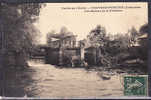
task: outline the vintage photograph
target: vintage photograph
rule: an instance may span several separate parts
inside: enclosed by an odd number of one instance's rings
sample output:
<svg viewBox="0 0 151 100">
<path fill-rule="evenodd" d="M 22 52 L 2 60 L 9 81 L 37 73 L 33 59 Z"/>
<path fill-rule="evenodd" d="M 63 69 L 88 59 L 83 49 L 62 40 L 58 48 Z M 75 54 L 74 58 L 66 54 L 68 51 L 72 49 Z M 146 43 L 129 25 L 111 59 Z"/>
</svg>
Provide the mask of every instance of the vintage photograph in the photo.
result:
<svg viewBox="0 0 151 100">
<path fill-rule="evenodd" d="M 147 56 L 148 48 L 147 44 L 148 24 L 148 6 L 147 2 L 108 2 L 104 3 L 92 2 L 90 3 L 22 3 L 18 4 L 16 3 L 10 4 L 4 3 L 0 3 L 0 14 L 1 12 L 0 21 L 0 64 L 0 95 L 6 97 L 31 97 L 54 98 L 94 98 L 128 96 L 132 95 L 139 96 L 147 96 L 147 77 L 127 77 L 134 75 L 147 75 Z"/>
</svg>

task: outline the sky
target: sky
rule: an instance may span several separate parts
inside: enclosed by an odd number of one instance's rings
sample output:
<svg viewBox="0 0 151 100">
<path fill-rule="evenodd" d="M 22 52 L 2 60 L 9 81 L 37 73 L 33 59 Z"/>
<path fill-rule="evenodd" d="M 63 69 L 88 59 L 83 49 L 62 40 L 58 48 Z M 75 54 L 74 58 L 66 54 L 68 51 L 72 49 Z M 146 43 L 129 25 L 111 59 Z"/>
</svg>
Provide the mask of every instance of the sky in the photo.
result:
<svg viewBox="0 0 151 100">
<path fill-rule="evenodd" d="M 98 25 L 104 26 L 106 29 L 107 33 L 114 34 L 120 33 L 124 34 L 125 33 L 133 26 L 138 30 L 140 27 L 142 25 L 148 22 L 148 12 L 147 3 L 143 2 L 145 3 L 47 3 L 45 7 L 42 8 L 40 14 L 39 19 L 35 24 L 36 28 L 40 30 L 41 36 L 40 40 L 41 44 L 45 44 L 46 42 L 46 34 L 51 31 L 54 30 L 58 33 L 60 31 L 61 27 L 66 27 L 71 33 L 72 31 L 74 35 L 77 35 L 77 40 L 80 40 L 86 38 L 86 37 L 92 29 L 93 29 Z M 86 10 L 83 9 L 76 9 L 80 7 L 88 8 L 90 9 L 85 9 L 88 10 L 97 10 L 101 11 L 105 9 L 92 9 L 95 7 L 125 7 L 123 8 L 112 8 L 112 10 L 119 10 L 121 11 L 103 12 L 84 12 Z M 62 9 L 64 8 L 77 8 L 75 9 Z M 111 10 L 111 8 L 106 8 L 107 11 Z"/>
</svg>

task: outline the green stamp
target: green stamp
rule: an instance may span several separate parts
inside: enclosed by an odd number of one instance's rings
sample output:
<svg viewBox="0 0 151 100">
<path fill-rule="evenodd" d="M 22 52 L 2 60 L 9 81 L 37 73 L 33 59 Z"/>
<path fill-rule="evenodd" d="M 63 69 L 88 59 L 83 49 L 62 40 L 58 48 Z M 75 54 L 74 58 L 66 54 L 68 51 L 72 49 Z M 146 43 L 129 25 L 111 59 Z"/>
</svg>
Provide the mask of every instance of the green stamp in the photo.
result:
<svg viewBox="0 0 151 100">
<path fill-rule="evenodd" d="M 124 83 L 124 95 L 127 96 L 147 96 L 148 94 L 148 76 L 146 75 L 139 75 L 137 76 L 124 76 L 124 81 L 123 79 Z"/>
</svg>

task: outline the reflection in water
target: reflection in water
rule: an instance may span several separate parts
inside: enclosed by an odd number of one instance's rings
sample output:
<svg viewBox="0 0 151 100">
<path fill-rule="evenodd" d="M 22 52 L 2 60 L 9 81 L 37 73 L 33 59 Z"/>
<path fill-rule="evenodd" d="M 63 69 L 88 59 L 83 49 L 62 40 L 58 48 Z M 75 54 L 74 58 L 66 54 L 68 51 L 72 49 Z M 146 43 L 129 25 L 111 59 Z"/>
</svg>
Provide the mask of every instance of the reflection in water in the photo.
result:
<svg viewBox="0 0 151 100">
<path fill-rule="evenodd" d="M 71 68 L 64 68 L 60 69 L 55 67 L 52 65 L 45 64 L 32 61 L 29 62 L 30 68 L 28 69 L 22 70 L 18 70 L 16 73 L 16 78 L 10 79 L 15 76 L 12 76 L 13 72 L 14 74 L 13 70 L 9 71 L 10 75 L 10 76 L 6 77 L 9 79 L 7 83 L 9 83 L 7 92 L 7 96 L 24 96 L 26 95 L 30 97 L 30 96 L 37 97 L 83 97 L 93 97 L 112 96 L 123 96 L 122 85 L 120 82 L 120 79 L 118 75 L 114 75 L 110 76 L 111 78 L 107 80 L 102 80 L 104 79 L 100 78 L 97 71 L 88 71 L 82 68 L 75 68 L 77 69 Z M 14 81 L 14 84 L 10 84 L 13 83 Z"/>
</svg>

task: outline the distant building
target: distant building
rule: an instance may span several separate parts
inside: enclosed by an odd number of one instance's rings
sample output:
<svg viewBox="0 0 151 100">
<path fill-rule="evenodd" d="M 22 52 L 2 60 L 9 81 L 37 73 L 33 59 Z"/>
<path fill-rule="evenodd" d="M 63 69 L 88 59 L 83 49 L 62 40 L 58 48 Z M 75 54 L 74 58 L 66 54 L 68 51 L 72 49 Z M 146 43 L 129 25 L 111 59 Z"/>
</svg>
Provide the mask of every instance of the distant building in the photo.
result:
<svg viewBox="0 0 151 100">
<path fill-rule="evenodd" d="M 61 37 L 57 37 L 53 36 L 55 37 L 52 36 L 52 40 L 51 41 L 48 45 L 49 47 L 56 48 L 61 48 L 59 47 L 68 48 L 72 48 L 76 47 L 76 36 L 74 35 L 69 35 L 71 36 Z"/>
<path fill-rule="evenodd" d="M 138 38 L 139 43 L 141 41 L 144 41 L 140 43 L 142 43 L 142 45 L 147 45 L 148 35 L 147 33 L 142 35 Z"/>
<path fill-rule="evenodd" d="M 51 40 L 48 44 L 48 48 L 46 48 L 46 62 L 51 64 L 58 65 L 67 65 L 71 64 L 73 58 L 75 58 L 79 60 L 84 59 L 83 54 L 84 56 L 83 48 L 81 48 L 82 45 L 80 41 L 76 41 L 76 37 L 78 36 L 69 33 L 67 34 L 51 34 Z"/>
</svg>

